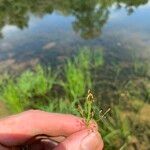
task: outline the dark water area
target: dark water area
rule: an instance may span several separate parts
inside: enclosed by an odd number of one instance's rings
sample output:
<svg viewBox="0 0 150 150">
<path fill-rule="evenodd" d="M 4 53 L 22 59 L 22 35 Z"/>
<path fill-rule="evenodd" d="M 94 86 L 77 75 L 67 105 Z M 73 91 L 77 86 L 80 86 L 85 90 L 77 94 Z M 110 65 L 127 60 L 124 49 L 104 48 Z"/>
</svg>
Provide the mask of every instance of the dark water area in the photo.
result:
<svg viewBox="0 0 150 150">
<path fill-rule="evenodd" d="M 147 0 L 131 1 L 127 0 L 101 1 L 96 0 L 92 1 L 90 0 L 82 2 L 75 0 L 55 1 L 43 0 L 29 1 L 1 0 L 0 3 L 0 71 L 11 69 L 17 71 L 27 67 L 33 66 L 38 63 L 51 64 L 54 66 L 62 63 L 70 56 L 78 51 L 80 47 L 87 46 L 92 48 L 97 47 L 103 47 L 106 62 L 109 63 L 116 60 L 123 61 L 126 65 L 132 57 L 135 54 L 145 60 L 150 58 L 150 2 Z"/>
</svg>

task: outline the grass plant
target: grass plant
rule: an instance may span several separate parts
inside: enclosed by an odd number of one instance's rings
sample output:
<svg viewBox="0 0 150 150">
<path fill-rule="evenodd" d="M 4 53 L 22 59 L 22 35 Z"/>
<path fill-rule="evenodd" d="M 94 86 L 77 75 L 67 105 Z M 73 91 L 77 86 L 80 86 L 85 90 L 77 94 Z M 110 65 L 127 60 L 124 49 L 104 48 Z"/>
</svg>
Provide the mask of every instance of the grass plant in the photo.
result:
<svg viewBox="0 0 150 150">
<path fill-rule="evenodd" d="M 99 126 L 101 128 L 99 128 L 101 133 L 104 138 L 105 144 L 105 148 L 108 149 L 116 149 L 123 150 L 127 149 L 128 144 L 130 143 L 131 133 L 131 129 L 128 118 L 124 116 L 124 118 L 121 111 L 117 106 L 113 106 L 111 112 L 111 117 L 110 115 L 106 118 L 108 119 L 103 119 L 103 120 Z"/>
<path fill-rule="evenodd" d="M 66 93 L 70 93 L 69 95 L 74 98 L 81 97 L 85 94 L 87 90 L 92 88 L 92 71 L 91 73 L 92 68 L 98 67 L 102 66 L 104 62 L 103 57 L 102 50 L 100 49 L 94 50 L 84 47 L 85 48 L 81 49 L 77 56 L 72 60 L 70 58 L 67 62 L 67 64 L 65 67 L 65 72 L 66 82 L 65 80 L 64 85 L 66 92 Z"/>
<path fill-rule="evenodd" d="M 48 69 L 47 72 L 42 67 L 38 65 L 35 69 L 34 71 L 29 70 L 25 72 L 19 77 L 17 83 L 19 84 L 17 84 L 22 94 L 25 95 L 26 95 L 27 93 L 28 97 L 35 96 L 45 95 L 52 87 L 53 84 L 55 80 L 55 78 L 52 74 L 51 69 Z"/>
<path fill-rule="evenodd" d="M 78 109 L 82 118 L 84 118 L 87 126 L 89 126 L 90 121 L 94 119 L 95 118 L 95 114 L 99 113 L 98 114 L 98 119 L 94 120 L 98 123 L 99 121 L 103 121 L 103 120 L 108 112 L 110 111 L 110 108 L 108 109 L 103 113 L 101 109 L 96 109 L 95 106 L 95 101 L 93 93 L 92 94 L 91 90 L 89 90 L 86 99 L 83 104 L 79 104 L 78 107 Z"/>
<path fill-rule="evenodd" d="M 15 83 L 11 80 L 7 83 L 7 84 L 3 90 L 3 92 L 2 97 L 6 105 L 12 113 L 15 113 L 20 112 L 24 110 L 24 106 L 23 108 L 24 102 L 23 104 L 22 100 L 25 101 L 25 99 L 21 99 L 20 92 L 19 92 L 17 87 Z"/>
<path fill-rule="evenodd" d="M 93 95 L 89 89 L 88 94 L 85 101 L 83 105 L 83 108 L 81 104 L 79 106 L 78 104 L 78 109 L 81 115 L 81 117 L 85 119 L 87 126 L 89 125 L 91 119 L 92 121 L 94 114 L 93 107 L 94 99 Z"/>
<path fill-rule="evenodd" d="M 62 98 L 58 99 L 59 98 L 52 98 L 54 99 L 49 98 L 48 104 L 44 105 L 46 104 L 40 104 L 35 107 L 38 109 L 43 110 L 49 112 L 55 112 L 59 113 L 72 114 L 77 115 L 79 114 L 75 107 L 74 108 L 74 104 L 73 106 L 71 101 L 66 98 Z"/>
<path fill-rule="evenodd" d="M 1 95 L 2 98 L 11 112 L 15 113 L 23 111 L 31 102 L 30 103 L 30 99 L 35 97 L 36 96 L 40 96 L 44 95 L 51 90 L 53 83 L 54 85 L 55 78 L 52 74 L 51 69 L 47 70 L 47 74 L 46 71 L 40 66 L 38 66 L 34 69 L 36 70 L 28 70 L 23 73 L 18 77 L 15 79 L 10 79 L 6 82 L 0 84 L 4 84 L 2 88 Z"/>
<path fill-rule="evenodd" d="M 76 64 L 75 64 L 70 60 L 69 59 L 65 68 L 65 72 L 66 82 L 64 84 L 64 88 L 65 86 L 66 93 L 68 93 L 70 97 L 76 99 L 78 97 L 84 96 L 82 95 L 85 93 L 86 87 L 85 76 L 84 71 L 80 68 L 78 68 Z"/>
</svg>

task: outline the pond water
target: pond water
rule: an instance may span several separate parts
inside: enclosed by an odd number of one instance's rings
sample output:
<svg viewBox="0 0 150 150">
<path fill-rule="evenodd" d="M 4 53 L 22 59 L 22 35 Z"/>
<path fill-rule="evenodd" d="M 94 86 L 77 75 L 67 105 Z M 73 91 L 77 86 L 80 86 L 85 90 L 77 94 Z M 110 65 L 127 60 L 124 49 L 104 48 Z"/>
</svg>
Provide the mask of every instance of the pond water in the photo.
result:
<svg viewBox="0 0 150 150">
<path fill-rule="evenodd" d="M 110 63 L 114 60 L 118 60 L 126 65 L 128 64 L 135 54 L 139 58 L 145 61 L 149 60 L 150 52 L 150 2 L 147 0 L 117 0 L 109 1 L 87 0 L 82 2 L 78 0 L 38 0 L 14 1 L 16 0 L 2 0 L 0 3 L 0 71 L 9 70 L 11 69 L 17 71 L 21 70 L 27 67 L 33 66 L 38 63 L 51 64 L 54 66 L 62 63 L 70 56 L 78 51 L 80 47 L 87 46 L 92 48 L 101 47 L 104 49 L 104 54 L 106 63 Z"/>
</svg>

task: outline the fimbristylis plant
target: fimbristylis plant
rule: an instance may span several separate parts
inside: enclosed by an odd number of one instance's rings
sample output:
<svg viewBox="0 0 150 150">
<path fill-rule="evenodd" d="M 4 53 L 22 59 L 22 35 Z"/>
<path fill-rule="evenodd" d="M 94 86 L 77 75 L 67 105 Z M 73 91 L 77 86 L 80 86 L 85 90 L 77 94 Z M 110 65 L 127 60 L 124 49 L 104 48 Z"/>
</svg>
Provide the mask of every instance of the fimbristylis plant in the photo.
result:
<svg viewBox="0 0 150 150">
<path fill-rule="evenodd" d="M 95 119 L 94 118 L 95 113 L 97 113 L 96 111 L 98 110 L 94 109 L 94 104 L 95 100 L 93 95 L 91 91 L 92 90 L 88 90 L 88 94 L 84 103 L 83 102 L 83 106 L 79 105 L 78 104 L 78 109 L 80 113 L 81 117 L 83 117 L 85 120 L 87 126 L 89 126 L 91 120 Z M 99 119 L 94 121 L 98 122 L 100 122 L 98 121 L 103 120 L 104 117 L 105 119 L 106 114 L 110 111 L 110 107 L 106 112 L 102 113 L 102 110 L 99 111 Z"/>
</svg>

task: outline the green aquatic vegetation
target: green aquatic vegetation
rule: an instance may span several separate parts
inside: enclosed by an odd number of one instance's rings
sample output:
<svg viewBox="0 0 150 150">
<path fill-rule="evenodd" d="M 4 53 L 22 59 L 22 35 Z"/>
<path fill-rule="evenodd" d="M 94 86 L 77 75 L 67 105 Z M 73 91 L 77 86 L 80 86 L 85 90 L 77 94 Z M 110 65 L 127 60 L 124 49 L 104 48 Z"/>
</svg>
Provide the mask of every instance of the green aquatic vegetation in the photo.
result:
<svg viewBox="0 0 150 150">
<path fill-rule="evenodd" d="M 11 78 L 7 80 L 7 83 L 3 84 L 3 80 L 0 80 L 2 85 L 1 95 L 6 103 L 7 103 L 8 107 L 12 105 L 16 106 L 16 108 L 11 107 L 13 112 L 18 112 L 20 107 L 20 111 L 28 107 L 29 104 L 30 106 L 32 102 L 29 102 L 34 98 L 39 97 L 37 98 L 44 97 L 50 91 L 54 83 L 55 83 L 56 75 L 52 74 L 52 73 L 51 69 L 45 69 L 39 65 L 32 70 L 27 70 L 24 72 L 19 76 L 15 78 Z M 83 48 L 79 53 L 74 59 L 75 60 L 68 60 L 64 70 L 65 70 L 65 75 L 66 81 L 63 82 L 63 86 L 66 92 L 66 95 L 71 102 L 72 108 L 75 106 L 78 101 L 78 97 L 83 97 L 88 89 L 92 87 L 92 81 L 91 66 L 92 68 L 94 63 L 93 60 L 92 55 L 93 51 L 87 48 Z M 11 88 L 9 87 L 10 82 L 8 81 L 11 80 Z M 11 93 L 15 94 L 13 95 L 15 96 L 10 97 Z M 8 93 L 7 91 L 8 86 L 9 88 Z M 12 104 L 13 102 L 13 98 L 14 100 L 14 104 Z M 22 103 L 22 105 L 19 105 L 19 103 Z M 13 90 L 13 86 L 15 87 Z M 18 104 L 18 109 L 17 107 Z"/>
<path fill-rule="evenodd" d="M 52 87 L 55 81 L 56 76 L 52 74 L 52 72 L 50 68 L 49 68 L 46 70 L 40 66 L 37 66 L 34 73 L 34 77 L 32 82 L 33 84 L 33 91 L 35 95 L 44 95 L 51 90 Z"/>
<path fill-rule="evenodd" d="M 149 59 L 145 59 L 147 58 L 143 59 L 140 55 L 137 55 L 139 54 L 135 52 L 137 51 L 132 51 L 131 55 L 132 57 L 132 65 L 133 73 L 137 76 L 142 77 L 140 76 L 147 77 L 149 76 L 149 70 L 150 68 L 149 63 Z"/>
<path fill-rule="evenodd" d="M 119 81 L 120 77 L 122 74 L 123 69 L 124 69 L 122 65 L 119 63 L 120 64 L 113 62 L 112 63 L 111 67 L 112 71 L 112 75 L 114 80 L 112 84 L 115 86 L 117 85 L 116 89 L 117 87 L 120 91 L 120 87 L 122 90 L 122 86 L 124 86 L 124 82 L 125 82 L 124 80 L 123 83 L 119 84 L 117 82 Z"/>
<path fill-rule="evenodd" d="M 135 59 L 133 63 L 133 69 L 135 74 L 141 76 L 147 76 L 148 75 L 149 65 L 148 67 L 148 62 L 146 62 L 143 60 L 141 60 Z"/>
<path fill-rule="evenodd" d="M 51 69 L 44 70 L 41 66 L 38 66 L 34 69 L 36 70 L 28 70 L 22 73 L 21 75 L 14 79 L 9 79 L 3 86 L 0 94 L 2 98 L 6 104 L 9 109 L 13 112 L 18 112 L 22 111 L 32 103 L 32 99 L 37 96 L 39 97 L 41 96 L 45 96 L 51 89 L 55 81 L 55 77 L 52 73 Z"/>
<path fill-rule="evenodd" d="M 5 73 L 0 75 L 0 87 L 2 87 L 6 81 L 8 81 L 10 77 L 8 73 L 6 71 Z"/>
<path fill-rule="evenodd" d="M 82 68 L 84 70 L 89 71 L 91 63 L 91 58 L 92 58 L 91 54 L 91 50 L 89 48 L 85 47 L 81 49 L 80 50 L 78 54 L 75 58 L 75 63 L 79 65 L 78 67 Z"/>
<path fill-rule="evenodd" d="M 15 112 L 19 112 L 23 111 L 24 108 L 23 107 L 24 103 L 23 105 L 21 98 L 20 97 L 20 92 L 18 90 L 18 88 L 17 88 L 15 83 L 11 80 L 7 83 L 6 87 L 4 87 L 2 95 L 2 98 L 6 104 L 7 108 L 8 107 L 10 111 L 14 113 Z"/>
<path fill-rule="evenodd" d="M 39 65 L 32 71 L 30 70 L 25 71 L 17 80 L 17 85 L 22 95 L 27 95 L 29 97 L 45 95 L 47 92 L 51 90 L 53 83 L 54 85 L 55 80 L 55 76 L 52 75 L 51 69 L 45 70 Z"/>
<path fill-rule="evenodd" d="M 66 82 L 65 80 L 64 85 L 66 92 L 66 93 L 70 93 L 69 96 L 70 97 L 76 99 L 83 96 L 85 94 L 86 90 L 86 89 L 91 87 L 91 74 L 89 68 L 90 56 L 88 52 L 89 51 L 84 51 L 87 49 L 85 49 L 79 53 L 77 57 L 74 58 L 74 60 L 68 60 L 66 65 L 65 68 L 65 74 Z M 86 83 L 85 81 L 86 79 Z"/>
<path fill-rule="evenodd" d="M 65 68 L 65 72 L 66 82 L 64 82 L 64 87 L 66 91 L 66 93 L 67 93 L 72 97 L 75 99 L 78 97 L 80 97 L 85 93 L 86 85 L 84 73 L 80 68 L 77 68 L 76 64 L 75 64 L 69 60 Z"/>
<path fill-rule="evenodd" d="M 49 104 L 44 105 L 46 104 L 40 103 L 42 104 L 37 104 L 35 107 L 38 109 L 43 110 L 49 112 L 65 113 L 68 114 L 78 114 L 78 113 L 71 101 L 66 98 L 62 98 L 58 99 L 59 98 L 52 98 L 54 99 L 49 98 L 48 103 Z"/>
<path fill-rule="evenodd" d="M 17 77 L 17 83 L 16 84 L 18 88 L 18 89 L 20 92 L 20 96 L 23 98 L 27 97 L 31 97 L 32 95 L 33 87 L 33 83 L 32 85 L 34 77 L 34 73 L 33 72 L 28 70 L 29 71 L 26 71 L 22 74 L 21 75 L 18 79 Z"/>
<path fill-rule="evenodd" d="M 101 48 L 89 49 L 91 48 L 85 47 L 81 49 L 79 53 L 75 59 L 75 62 L 79 64 L 79 67 L 83 68 L 84 70 L 88 70 L 88 72 L 91 68 L 95 68 L 103 65 L 104 64 L 103 49 Z"/>
<path fill-rule="evenodd" d="M 102 135 L 105 142 L 105 148 L 108 149 L 118 149 L 122 150 L 127 148 L 129 144 L 131 144 L 132 135 L 131 132 L 131 127 L 129 121 L 129 120 L 121 111 L 118 106 L 113 106 L 111 112 L 112 114 L 107 117 L 107 119 L 103 120 L 101 124 L 99 125 L 100 131 Z"/>
<path fill-rule="evenodd" d="M 94 53 L 93 56 L 94 62 L 93 63 L 94 65 L 93 66 L 97 68 L 98 67 L 102 66 L 104 63 L 103 50 L 102 48 L 98 48 L 100 49 L 95 49 L 93 53 Z"/>
<path fill-rule="evenodd" d="M 69 59 L 65 67 L 65 74 L 66 82 L 65 80 L 64 85 L 66 92 L 66 93 L 70 93 L 69 95 L 74 98 L 76 99 L 83 96 L 86 93 L 87 89 L 91 89 L 92 87 L 92 77 L 93 71 L 92 73 L 93 68 L 97 67 L 102 66 L 104 62 L 103 59 L 103 54 L 101 49 L 93 50 L 85 47 L 83 48 L 82 48 L 78 54 L 73 60 Z"/>
</svg>

